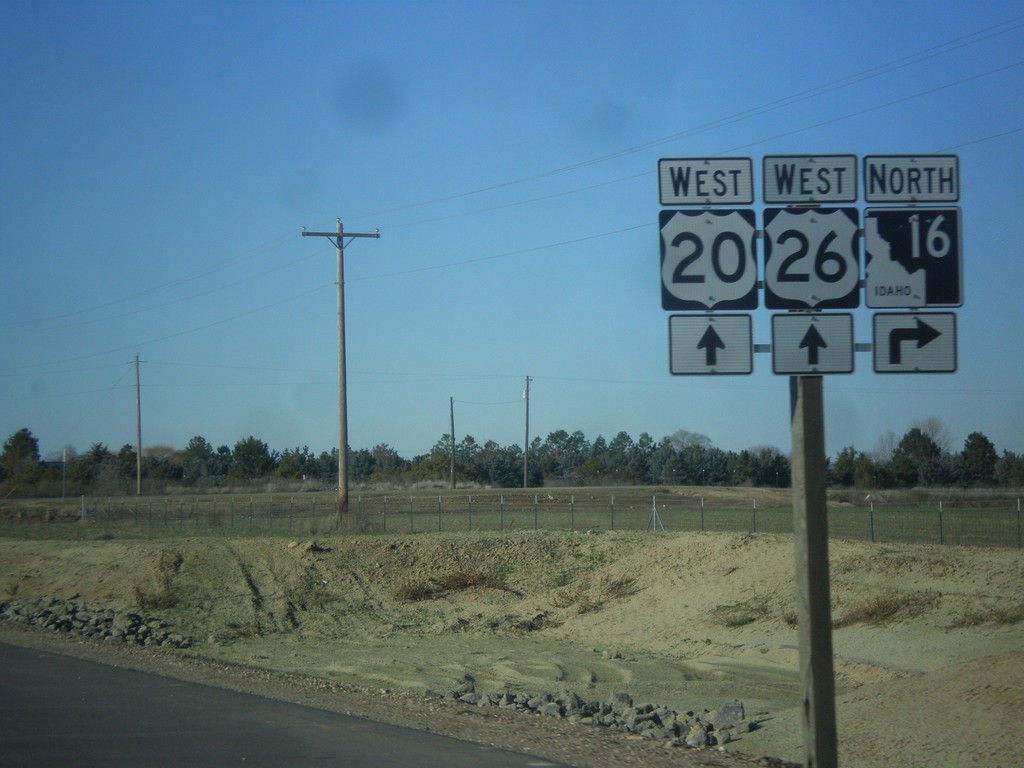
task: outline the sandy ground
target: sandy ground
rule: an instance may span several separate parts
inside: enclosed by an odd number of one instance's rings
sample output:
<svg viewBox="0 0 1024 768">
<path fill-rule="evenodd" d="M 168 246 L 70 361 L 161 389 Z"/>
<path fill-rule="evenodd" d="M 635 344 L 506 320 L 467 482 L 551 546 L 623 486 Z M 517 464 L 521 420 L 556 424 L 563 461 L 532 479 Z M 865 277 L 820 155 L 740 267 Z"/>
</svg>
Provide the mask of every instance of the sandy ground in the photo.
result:
<svg viewBox="0 0 1024 768">
<path fill-rule="evenodd" d="M 443 689 L 471 675 L 480 688 L 511 688 L 530 692 L 572 690 L 591 700 L 626 690 L 636 701 L 666 704 L 677 710 L 700 709 L 738 698 L 764 726 L 727 746 L 736 754 L 802 761 L 804 754 L 797 706 L 800 700 L 792 538 L 762 534 L 566 533 L 527 532 L 512 534 L 424 534 L 400 537 L 326 537 L 313 542 L 270 539 L 199 539 L 157 542 L 115 540 L 63 543 L 0 540 L 0 601 L 52 595 L 98 607 L 126 608 L 165 618 L 198 641 L 191 655 L 394 691 Z M 838 541 L 831 544 L 835 663 L 840 764 L 849 768 L 884 766 L 1024 766 L 1024 553 L 1018 550 L 874 544 Z"/>
</svg>

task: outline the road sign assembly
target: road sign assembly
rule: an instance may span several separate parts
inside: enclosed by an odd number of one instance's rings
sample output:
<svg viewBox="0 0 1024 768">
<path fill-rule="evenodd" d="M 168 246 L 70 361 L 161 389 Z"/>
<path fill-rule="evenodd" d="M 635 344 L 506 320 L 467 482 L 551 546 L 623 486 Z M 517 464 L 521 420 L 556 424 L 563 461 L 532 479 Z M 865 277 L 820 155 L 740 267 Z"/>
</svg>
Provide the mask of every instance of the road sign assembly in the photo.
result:
<svg viewBox="0 0 1024 768">
<path fill-rule="evenodd" d="M 852 314 L 827 311 L 857 309 L 863 303 L 872 309 L 911 310 L 961 307 L 964 301 L 961 209 L 955 206 L 961 196 L 958 155 L 866 155 L 860 168 L 857 154 L 763 155 L 761 167 L 762 226 L 759 230 L 754 204 L 753 160 L 748 157 L 677 157 L 658 160 L 661 303 L 665 311 L 700 313 L 669 317 L 670 370 L 673 375 L 751 374 L 753 352 L 771 352 L 773 373 L 798 377 L 854 372 L 854 352 L 871 350 L 878 373 L 948 373 L 956 371 L 956 314 L 882 312 L 874 315 L 872 344 L 855 344 Z M 772 344 L 752 344 L 751 315 L 714 313 L 758 309 L 763 286 L 765 308 L 792 312 L 772 315 Z M 759 281 L 757 240 L 763 240 L 762 277 Z M 855 207 L 860 197 L 874 207 Z"/>
<path fill-rule="evenodd" d="M 797 570 L 797 617 L 805 757 L 803 764 L 832 768 L 838 766 L 828 546 L 829 538 L 824 418 L 823 374 L 854 372 L 853 315 L 820 310 L 860 307 L 860 208 L 820 206 L 857 202 L 856 155 L 768 155 L 762 161 L 763 202 L 791 207 L 764 209 L 763 231 L 757 232 L 754 210 L 727 206 L 750 206 L 754 199 L 750 158 L 664 158 L 657 163 L 660 206 L 692 207 L 659 211 L 662 308 L 693 313 L 669 316 L 669 367 L 672 375 L 751 374 L 753 369 L 752 317 L 748 314 L 724 314 L 715 310 L 758 308 L 756 236 L 764 240 L 765 307 L 792 311 L 772 315 L 772 372 L 790 376 L 789 405 L 792 445 L 793 529 Z M 959 208 L 887 206 L 864 211 L 865 285 L 868 307 L 920 308 L 963 304 Z M 953 312 L 876 312 L 872 319 L 874 372 L 881 373 L 950 373 L 956 371 L 956 316 Z M 959 201 L 959 159 L 952 155 L 877 155 L 864 157 L 864 202 L 880 204 L 947 204 Z"/>
</svg>

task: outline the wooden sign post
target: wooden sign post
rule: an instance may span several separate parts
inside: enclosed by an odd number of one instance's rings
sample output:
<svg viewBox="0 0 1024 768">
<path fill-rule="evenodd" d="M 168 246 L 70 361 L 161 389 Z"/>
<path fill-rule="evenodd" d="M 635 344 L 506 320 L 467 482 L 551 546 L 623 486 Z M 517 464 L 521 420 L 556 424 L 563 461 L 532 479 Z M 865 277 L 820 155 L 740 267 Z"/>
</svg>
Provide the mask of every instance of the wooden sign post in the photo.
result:
<svg viewBox="0 0 1024 768">
<path fill-rule="evenodd" d="M 792 465 L 795 553 L 800 666 L 802 693 L 802 725 L 805 748 L 805 767 L 810 768 L 837 768 L 837 731 L 836 727 L 828 547 L 828 534 L 824 437 L 823 386 L 821 376 L 795 376 L 790 378 L 791 404 Z"/>
</svg>

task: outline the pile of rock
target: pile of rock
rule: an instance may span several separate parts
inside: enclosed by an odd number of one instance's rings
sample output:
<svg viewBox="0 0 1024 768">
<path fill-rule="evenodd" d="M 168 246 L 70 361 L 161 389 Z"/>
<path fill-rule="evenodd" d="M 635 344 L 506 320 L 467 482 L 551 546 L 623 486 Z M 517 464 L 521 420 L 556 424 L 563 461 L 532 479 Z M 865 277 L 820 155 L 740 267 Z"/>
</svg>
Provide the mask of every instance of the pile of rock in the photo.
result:
<svg viewBox="0 0 1024 768">
<path fill-rule="evenodd" d="M 737 700 L 725 704 L 714 710 L 690 711 L 679 713 L 666 707 L 649 704 L 636 705 L 627 693 L 613 693 L 606 702 L 586 701 L 574 692 L 557 695 L 548 692 L 535 695 L 500 690 L 478 693 L 474 681 L 466 681 L 455 688 L 442 692 L 427 693 L 450 701 L 485 707 L 493 707 L 560 718 L 572 723 L 602 727 L 632 733 L 648 739 L 670 739 L 676 746 L 707 747 L 726 744 L 737 735 L 757 729 L 757 723 L 746 718 L 743 703 Z"/>
<path fill-rule="evenodd" d="M 74 601 L 55 598 L 41 598 L 36 600 L 0 601 L 0 620 L 8 620 L 27 625 L 90 638 L 172 648 L 190 648 L 193 644 L 192 638 L 171 631 L 169 624 L 161 619 L 144 616 L 134 612 L 109 609 L 91 609 Z"/>
</svg>

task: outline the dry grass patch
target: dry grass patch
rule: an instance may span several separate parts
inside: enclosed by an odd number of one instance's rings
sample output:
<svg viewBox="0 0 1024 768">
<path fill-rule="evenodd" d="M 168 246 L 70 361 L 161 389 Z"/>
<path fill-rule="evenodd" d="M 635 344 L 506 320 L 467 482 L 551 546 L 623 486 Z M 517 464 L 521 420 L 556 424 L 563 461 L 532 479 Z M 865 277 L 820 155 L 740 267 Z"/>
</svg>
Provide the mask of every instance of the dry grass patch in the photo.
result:
<svg viewBox="0 0 1024 768">
<path fill-rule="evenodd" d="M 997 604 L 989 602 L 985 602 L 968 610 L 951 624 L 949 628 L 954 629 L 972 627 L 988 624 L 992 624 L 998 627 L 1018 624 L 1024 621 L 1024 603 Z"/>
<path fill-rule="evenodd" d="M 769 609 L 763 598 L 756 596 L 745 600 L 717 606 L 714 610 L 715 617 L 719 623 L 728 628 L 738 628 L 768 617 Z"/>
<path fill-rule="evenodd" d="M 886 590 L 848 608 L 838 617 L 833 620 L 833 628 L 841 628 L 859 624 L 882 624 L 896 618 L 906 618 L 918 615 L 927 608 L 936 604 L 939 598 L 938 593 L 931 592 L 902 594 L 892 590 Z"/>
<path fill-rule="evenodd" d="M 440 577 L 406 581 L 393 590 L 392 595 L 397 601 L 410 602 L 440 598 L 451 593 L 478 587 L 502 590 L 507 590 L 508 586 L 503 579 L 493 574 L 474 568 L 470 568 L 446 574 Z"/>
</svg>

